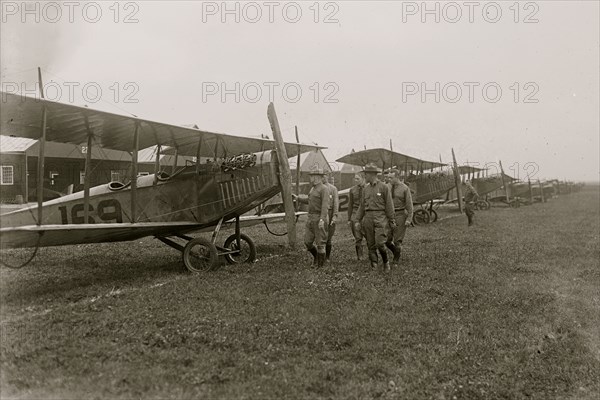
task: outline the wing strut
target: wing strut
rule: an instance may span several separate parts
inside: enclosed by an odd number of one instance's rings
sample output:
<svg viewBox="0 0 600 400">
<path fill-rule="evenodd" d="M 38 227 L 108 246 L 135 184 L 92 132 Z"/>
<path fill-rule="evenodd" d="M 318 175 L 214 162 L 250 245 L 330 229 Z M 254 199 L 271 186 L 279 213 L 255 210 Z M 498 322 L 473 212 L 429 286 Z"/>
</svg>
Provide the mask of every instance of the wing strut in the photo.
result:
<svg viewBox="0 0 600 400">
<path fill-rule="evenodd" d="M 509 203 L 510 201 L 509 197 L 509 193 L 508 191 L 509 189 L 505 181 L 503 166 L 502 165 L 501 160 L 499 160 L 500 169 L 502 184 L 504 188 L 506 198 L 506 202 Z"/>
<path fill-rule="evenodd" d="M 155 178 L 154 180 L 155 184 L 156 184 L 158 180 L 157 178 L 160 171 L 160 159 L 161 149 L 162 147 L 159 143 L 156 147 L 155 168 L 154 167 Z"/>
<path fill-rule="evenodd" d="M 45 143 L 46 139 L 47 117 L 47 107 L 44 105 L 42 115 L 42 129 L 39 141 L 39 147 L 37 187 L 37 198 L 38 218 L 37 225 L 41 225 L 43 214 L 42 210 L 43 198 L 43 187 L 45 171 Z M 38 69 L 39 87 L 42 100 L 44 95 L 41 71 L 40 66 Z"/>
<path fill-rule="evenodd" d="M 461 179 L 455 155 L 453 148 L 451 149 L 452 153 L 454 169 L 455 182 L 457 191 L 457 196 L 459 208 L 459 212 L 462 213 L 463 211 L 463 203 L 462 194 Z"/>
<path fill-rule="evenodd" d="M 136 220 L 137 183 L 138 165 L 138 158 L 139 136 L 139 124 L 136 120 L 135 126 L 133 143 L 132 160 L 131 185 L 131 222 L 135 224 Z"/>
<path fill-rule="evenodd" d="M 200 172 L 200 160 L 201 156 L 202 140 L 202 135 L 199 135 L 198 145 L 197 149 L 196 158 L 196 173 L 199 174 Z"/>
<path fill-rule="evenodd" d="M 89 223 L 89 202 L 90 190 L 91 168 L 92 144 L 93 135 L 90 128 L 89 124 L 89 120 L 87 114 L 85 114 L 84 119 L 87 132 L 88 132 L 87 141 L 86 155 L 84 171 L 84 223 L 87 224 Z"/>
<path fill-rule="evenodd" d="M 212 161 L 216 164 L 218 157 L 218 146 L 219 148 L 220 137 L 218 136 L 217 135 L 214 150 L 214 161 Z"/>
<path fill-rule="evenodd" d="M 296 166 L 296 195 L 300 195 L 300 188 L 299 190 L 300 184 L 301 170 L 300 166 L 301 160 L 301 156 L 299 142 L 300 144 L 298 130 L 297 126 L 295 126 L 295 133 L 296 141 L 298 144 L 298 152 Z M 296 212 L 299 211 L 300 203 L 299 201 L 296 201 L 296 209 L 295 207 Z"/>
<path fill-rule="evenodd" d="M 177 171 L 178 159 L 179 151 L 177 147 L 175 149 L 175 153 L 173 157 L 172 172 L 172 176 Z"/>
</svg>

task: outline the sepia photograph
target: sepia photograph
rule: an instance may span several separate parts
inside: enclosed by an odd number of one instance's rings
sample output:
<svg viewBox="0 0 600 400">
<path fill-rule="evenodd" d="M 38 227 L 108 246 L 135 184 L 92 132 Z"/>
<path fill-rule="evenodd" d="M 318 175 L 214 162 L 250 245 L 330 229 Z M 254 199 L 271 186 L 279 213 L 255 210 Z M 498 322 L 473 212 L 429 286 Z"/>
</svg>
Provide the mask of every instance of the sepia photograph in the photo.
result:
<svg viewBox="0 0 600 400">
<path fill-rule="evenodd" d="M 202 1 L 193 0 L 0 1 L 0 399 L 416 399 L 534 399 L 595 400 L 600 398 L 600 1 L 594 0 L 401 1 L 397 0 Z"/>
</svg>

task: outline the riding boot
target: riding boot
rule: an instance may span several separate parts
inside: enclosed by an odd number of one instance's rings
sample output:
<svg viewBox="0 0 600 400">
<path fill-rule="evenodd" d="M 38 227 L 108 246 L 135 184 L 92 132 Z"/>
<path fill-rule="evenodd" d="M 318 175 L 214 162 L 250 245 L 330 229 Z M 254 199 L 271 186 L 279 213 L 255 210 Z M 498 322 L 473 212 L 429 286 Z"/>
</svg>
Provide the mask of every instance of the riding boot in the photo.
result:
<svg viewBox="0 0 600 400">
<path fill-rule="evenodd" d="M 378 259 L 377 252 L 375 251 L 369 251 L 369 256 L 371 267 L 373 270 L 377 269 L 378 265 Z"/>
<path fill-rule="evenodd" d="M 357 260 L 360 261 L 362 260 L 363 254 L 363 250 L 361 245 L 356 245 L 355 248 L 356 248 Z"/>
<path fill-rule="evenodd" d="M 391 272 L 391 267 L 389 261 L 388 261 L 383 264 L 383 266 L 384 272 L 387 273 Z"/>
<path fill-rule="evenodd" d="M 388 273 L 391 270 L 387 254 L 387 252 L 384 247 L 379 250 L 383 263 L 384 272 Z"/>
<path fill-rule="evenodd" d="M 322 268 L 323 267 L 325 263 L 325 259 L 326 255 L 323 253 L 318 253 L 317 256 L 317 266 L 318 268 Z"/>
<path fill-rule="evenodd" d="M 386 263 L 388 261 L 388 257 L 387 252 L 385 249 L 386 248 L 380 248 L 379 251 L 380 254 L 382 259 L 383 263 Z"/>
<path fill-rule="evenodd" d="M 393 263 L 398 263 L 398 262 L 400 258 L 400 248 L 395 243 L 391 242 L 386 242 L 386 247 L 391 251 L 392 251 L 394 257 L 393 258 Z"/>
<path fill-rule="evenodd" d="M 326 244 L 326 261 L 328 262 L 330 261 L 330 257 L 332 249 L 332 245 L 330 244 Z"/>
<path fill-rule="evenodd" d="M 313 257 L 313 259 L 312 266 L 314 267 L 317 263 L 317 249 L 313 246 L 312 248 L 308 249 L 308 250 Z"/>
<path fill-rule="evenodd" d="M 468 226 L 472 226 L 473 224 L 473 216 L 471 215 L 466 216 L 468 217 Z"/>
<path fill-rule="evenodd" d="M 401 257 L 401 253 L 402 249 L 401 246 L 397 245 L 396 246 L 396 250 L 394 253 L 393 262 L 394 264 L 398 264 L 400 261 Z"/>
<path fill-rule="evenodd" d="M 386 242 L 385 244 L 388 249 L 393 252 L 395 248 L 395 246 L 393 242 Z"/>
</svg>

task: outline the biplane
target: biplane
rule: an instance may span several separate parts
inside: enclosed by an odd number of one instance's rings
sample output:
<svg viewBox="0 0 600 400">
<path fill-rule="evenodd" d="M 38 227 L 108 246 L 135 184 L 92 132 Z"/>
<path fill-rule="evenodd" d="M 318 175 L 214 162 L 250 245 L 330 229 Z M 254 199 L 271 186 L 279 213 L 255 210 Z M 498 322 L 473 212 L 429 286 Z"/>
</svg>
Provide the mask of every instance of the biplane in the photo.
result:
<svg viewBox="0 0 600 400">
<path fill-rule="evenodd" d="M 545 202 L 549 199 L 553 198 L 556 194 L 554 184 L 550 181 L 545 181 L 537 180 L 537 182 L 532 182 L 532 190 L 531 194 L 534 201 Z"/>
<path fill-rule="evenodd" d="M 468 165 L 458 167 L 459 174 L 471 182 L 480 197 L 475 204 L 476 209 L 487 210 L 491 207 L 490 201 L 492 201 L 490 194 L 497 192 L 493 197 L 494 200 L 504 199 L 505 195 L 498 195 L 500 189 L 508 185 L 516 179 L 502 172 L 496 173 L 498 174 L 487 175 L 487 169 Z"/>
<path fill-rule="evenodd" d="M 532 204 L 534 201 L 534 192 L 535 188 L 531 182 L 520 181 L 505 174 L 503 175 L 506 183 L 505 189 L 492 191 L 488 196 L 488 201 L 493 202 L 502 202 L 513 208 L 518 208 L 523 204 Z M 539 196 L 540 202 L 543 198 L 543 194 Z M 541 193 L 549 193 L 546 189 Z"/>
<path fill-rule="evenodd" d="M 530 180 L 526 181 L 514 181 L 510 186 L 510 194 L 513 198 L 516 208 L 522 204 L 531 204 L 535 202 L 545 202 L 556 195 L 556 188 L 553 181 L 548 181 L 542 182 L 538 179 L 536 183 Z"/>
<path fill-rule="evenodd" d="M 428 161 L 417 158 L 382 148 L 376 148 L 350 153 L 335 161 L 358 166 L 363 166 L 369 163 L 374 163 L 382 169 L 395 167 L 403 174 L 405 183 L 409 186 L 413 195 L 413 204 L 421 207 L 413 212 L 413 221 L 415 225 L 437 221 L 437 213 L 434 208 L 445 200 L 435 201 L 440 199 L 456 186 L 455 176 L 452 170 L 443 170 L 448 165 L 438 162 Z M 348 203 L 342 199 L 343 195 L 347 196 L 347 191 L 339 191 L 340 207 Z"/>
<path fill-rule="evenodd" d="M 90 188 L 90 157 L 86 157 L 84 190 L 45 202 L 39 195 L 37 204 L 2 215 L 0 219 L 0 249 L 6 249 L 66 245 L 134 240 L 146 236 L 154 236 L 164 243 L 182 252 L 184 266 L 192 272 L 206 271 L 217 267 L 219 256 L 223 256 L 229 263 L 250 262 L 257 256 L 253 240 L 239 231 L 241 227 L 270 219 L 282 218 L 282 214 L 244 215 L 281 191 L 279 169 L 281 160 L 277 157 L 276 142 L 265 139 L 241 137 L 162 123 L 140 118 L 99 111 L 72 105 L 1 92 L 0 130 L 1 134 L 40 139 L 40 150 L 37 177 L 44 177 L 44 141 L 87 145 L 87 156 L 93 146 L 130 152 L 132 156 L 131 175 L 128 182 L 112 182 Z M 169 174 L 160 170 L 159 157 L 160 152 L 173 152 L 178 155 L 195 157 L 195 162 Z M 154 174 L 143 176 L 137 175 L 137 155 L 139 150 L 158 145 Z M 289 156 L 321 148 L 312 145 L 281 143 Z M 220 247 L 216 242 L 219 231 L 226 224 L 235 225 L 235 231 Z M 212 240 L 189 236 L 190 232 L 213 230 Z M 43 179 L 38 179 L 38 193 L 43 193 Z"/>
</svg>

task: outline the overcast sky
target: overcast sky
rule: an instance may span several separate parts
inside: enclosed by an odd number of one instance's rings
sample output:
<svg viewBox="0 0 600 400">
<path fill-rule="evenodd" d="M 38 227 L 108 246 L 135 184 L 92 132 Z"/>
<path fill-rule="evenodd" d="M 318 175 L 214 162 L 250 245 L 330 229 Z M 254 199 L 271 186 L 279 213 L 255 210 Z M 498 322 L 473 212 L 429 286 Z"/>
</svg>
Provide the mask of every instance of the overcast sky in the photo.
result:
<svg viewBox="0 0 600 400">
<path fill-rule="evenodd" d="M 33 90 L 37 79 L 36 66 L 41 66 L 48 98 L 178 124 L 194 123 L 203 129 L 240 135 L 270 134 L 266 111 L 272 93 L 285 139 L 293 142 L 296 124 L 302 141 L 327 146 L 326 155 L 331 162 L 354 149 L 393 146 L 394 150 L 427 159 L 450 161 L 453 146 L 459 162 L 503 162 L 506 172 L 525 178 L 529 170 L 532 177 L 598 180 L 600 171 L 599 78 L 599 1 L 585 1 L 489 2 L 426 3 L 430 13 L 424 13 L 422 2 L 339 1 L 335 2 L 282 2 L 228 3 L 226 14 L 222 2 L 166 1 L 80 3 L 29 3 L 30 14 L 25 12 L 21 2 L 2 1 L 2 24 L 0 30 L 0 70 L 3 90 L 14 91 L 15 84 Z M 78 84 L 71 100 L 67 81 Z M 101 100 L 96 100 L 96 87 L 102 90 Z M 223 100 L 222 89 L 229 90 Z"/>
</svg>

